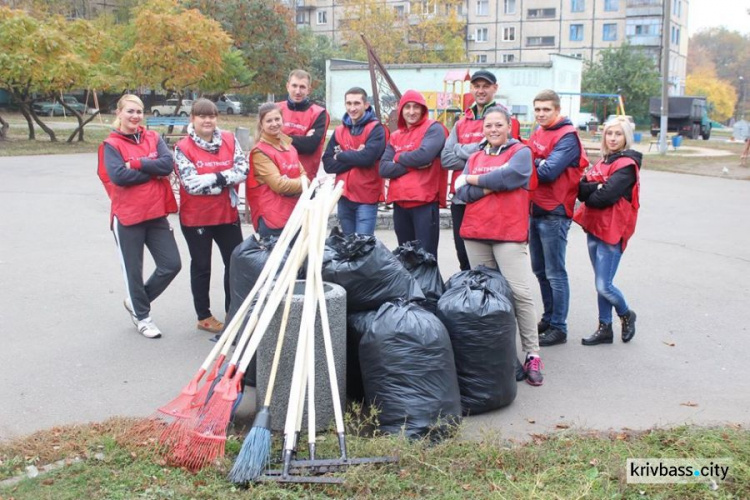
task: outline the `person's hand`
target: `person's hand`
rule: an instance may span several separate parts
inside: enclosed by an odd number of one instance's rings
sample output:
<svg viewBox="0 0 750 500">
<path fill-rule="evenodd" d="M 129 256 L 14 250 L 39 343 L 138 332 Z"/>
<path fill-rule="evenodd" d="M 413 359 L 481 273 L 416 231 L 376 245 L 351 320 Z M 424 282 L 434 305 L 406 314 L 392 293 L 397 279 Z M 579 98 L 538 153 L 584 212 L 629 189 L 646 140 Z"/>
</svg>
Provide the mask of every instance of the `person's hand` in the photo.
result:
<svg viewBox="0 0 750 500">
<path fill-rule="evenodd" d="M 216 174 L 212 173 L 208 174 L 195 174 L 188 176 L 183 179 L 183 183 L 187 190 L 192 191 L 201 191 L 205 189 L 213 186 L 216 182 Z"/>
<path fill-rule="evenodd" d="M 131 168 L 130 166 L 130 162 L 128 161 L 126 162 L 125 163 L 125 168 L 129 169 Z"/>
<path fill-rule="evenodd" d="M 462 174 L 456 178 L 455 184 L 455 190 L 458 191 L 459 189 L 467 184 L 467 176 Z"/>
</svg>

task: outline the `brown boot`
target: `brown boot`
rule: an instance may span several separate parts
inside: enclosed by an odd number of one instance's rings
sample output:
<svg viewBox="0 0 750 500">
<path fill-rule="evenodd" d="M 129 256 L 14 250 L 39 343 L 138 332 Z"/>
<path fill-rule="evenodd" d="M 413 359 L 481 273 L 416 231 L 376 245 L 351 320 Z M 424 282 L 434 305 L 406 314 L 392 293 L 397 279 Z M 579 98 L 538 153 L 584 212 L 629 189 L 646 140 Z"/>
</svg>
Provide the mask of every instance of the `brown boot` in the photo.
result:
<svg viewBox="0 0 750 500">
<path fill-rule="evenodd" d="M 197 326 L 198 329 L 213 333 L 219 333 L 224 329 L 224 324 L 212 316 L 208 316 L 210 317 L 198 321 Z"/>
</svg>

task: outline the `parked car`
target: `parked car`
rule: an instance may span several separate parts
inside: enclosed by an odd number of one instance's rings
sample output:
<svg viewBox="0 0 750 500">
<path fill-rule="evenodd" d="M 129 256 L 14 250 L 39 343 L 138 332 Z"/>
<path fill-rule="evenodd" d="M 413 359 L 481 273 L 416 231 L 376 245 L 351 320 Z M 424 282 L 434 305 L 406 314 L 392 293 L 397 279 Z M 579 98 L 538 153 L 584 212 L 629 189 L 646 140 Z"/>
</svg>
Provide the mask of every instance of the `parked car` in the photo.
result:
<svg viewBox="0 0 750 500">
<path fill-rule="evenodd" d="M 56 116 L 60 116 L 70 113 L 56 100 L 54 101 L 43 101 L 35 102 L 32 107 L 37 115 Z M 86 105 L 79 102 L 74 96 L 63 96 L 64 103 L 77 112 L 82 114 L 86 113 L 87 109 Z"/>
<path fill-rule="evenodd" d="M 168 99 L 164 105 L 151 106 L 151 112 L 153 116 L 173 116 L 177 110 L 177 106 L 179 101 L 178 99 Z M 186 117 L 190 115 L 193 101 L 189 100 L 183 99 L 181 105 L 177 114 L 180 116 Z"/>
<path fill-rule="evenodd" d="M 239 99 L 236 95 L 232 94 L 225 94 L 218 98 L 215 102 L 219 113 L 224 113 L 229 115 L 236 114 L 241 114 L 242 110 L 242 105 Z"/>
<path fill-rule="evenodd" d="M 631 125 L 634 132 L 636 129 L 636 125 L 634 120 L 632 116 L 630 115 L 622 115 L 612 114 L 607 116 L 605 123 L 617 117 L 625 118 Z"/>
<path fill-rule="evenodd" d="M 589 129 L 593 129 L 599 124 L 599 120 L 595 114 L 586 112 L 582 112 L 577 115 L 571 120 L 578 129 L 584 130 Z"/>
</svg>

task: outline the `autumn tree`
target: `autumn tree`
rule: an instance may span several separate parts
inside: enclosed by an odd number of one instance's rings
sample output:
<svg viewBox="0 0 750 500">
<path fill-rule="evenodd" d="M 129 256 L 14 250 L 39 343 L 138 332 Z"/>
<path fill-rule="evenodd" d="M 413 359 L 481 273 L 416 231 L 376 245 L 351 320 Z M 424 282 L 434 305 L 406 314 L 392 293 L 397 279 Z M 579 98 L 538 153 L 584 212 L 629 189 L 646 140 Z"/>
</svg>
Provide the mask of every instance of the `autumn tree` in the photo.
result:
<svg viewBox="0 0 750 500">
<path fill-rule="evenodd" d="M 708 101 L 709 111 L 709 115 L 713 120 L 720 121 L 724 121 L 733 116 L 734 111 L 737 100 L 737 94 L 733 86 L 729 83 L 717 78 L 715 72 L 709 71 L 702 71 L 689 74 L 686 80 L 686 95 L 706 96 Z"/>
<path fill-rule="evenodd" d="M 438 2 L 437 0 L 412 1 L 409 17 L 408 32 L 408 39 L 410 46 L 409 62 L 440 63 L 460 62 L 466 60 L 465 43 L 464 39 L 465 23 L 458 18 L 458 10 L 463 3 L 463 0 L 446 0 Z"/>
<path fill-rule="evenodd" d="M 653 59 L 640 49 L 624 43 L 621 47 L 605 49 L 599 52 L 598 58 L 593 61 L 585 61 L 582 79 L 582 92 L 591 93 L 600 93 L 621 94 L 624 98 L 626 109 L 637 121 L 644 121 L 648 119 L 648 105 L 650 97 L 659 95 L 660 87 L 660 76 Z"/>
<path fill-rule="evenodd" d="M 124 35 L 131 46 L 124 54 L 121 63 L 121 70 L 129 79 L 133 86 L 144 85 L 163 89 L 177 95 L 181 102 L 185 91 L 192 88 L 200 88 L 204 82 L 219 80 L 232 43 L 230 36 L 223 30 L 218 22 L 205 16 L 195 9 L 185 9 L 175 0 L 151 0 L 141 6 Z"/>
<path fill-rule="evenodd" d="M 407 31 L 408 21 L 405 14 L 399 13 L 391 6 L 380 0 L 342 0 L 345 15 L 340 24 L 345 55 L 350 59 L 367 60 L 367 50 L 359 34 L 364 34 L 372 46 L 376 48 L 379 57 L 383 63 L 401 63 L 408 53 L 408 45 L 405 35 Z"/>
</svg>

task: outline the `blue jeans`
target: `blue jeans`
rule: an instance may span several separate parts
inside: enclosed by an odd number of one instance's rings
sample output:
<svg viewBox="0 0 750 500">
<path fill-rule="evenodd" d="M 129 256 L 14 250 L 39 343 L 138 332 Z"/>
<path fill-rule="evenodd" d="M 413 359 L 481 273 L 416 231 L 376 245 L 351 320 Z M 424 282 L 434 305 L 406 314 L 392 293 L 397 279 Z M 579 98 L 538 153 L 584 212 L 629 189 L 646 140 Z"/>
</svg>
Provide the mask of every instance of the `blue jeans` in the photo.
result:
<svg viewBox="0 0 750 500">
<path fill-rule="evenodd" d="M 570 298 L 570 292 L 565 260 L 566 259 L 567 237 L 571 222 L 570 218 L 552 215 L 530 217 L 529 247 L 532 269 L 539 282 L 544 309 L 542 320 L 548 322 L 553 327 L 567 333 L 567 320 Z"/>
<path fill-rule="evenodd" d="M 590 259 L 594 270 L 599 316 L 599 322 L 612 323 L 612 308 L 614 307 L 619 316 L 626 314 L 629 308 L 621 291 L 612 284 L 622 255 L 621 244 L 611 245 L 588 233 L 587 240 Z"/>
<path fill-rule="evenodd" d="M 355 233 L 373 235 L 376 227 L 377 211 L 377 203 L 373 204 L 367 204 L 354 202 L 342 196 L 338 203 L 338 218 L 344 235 Z"/>
</svg>

